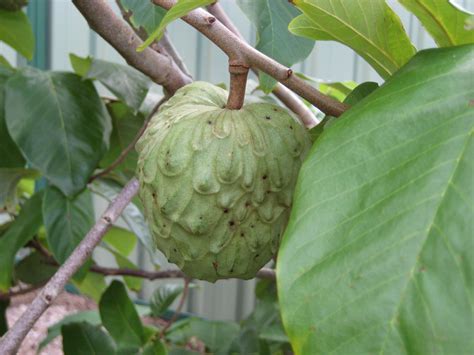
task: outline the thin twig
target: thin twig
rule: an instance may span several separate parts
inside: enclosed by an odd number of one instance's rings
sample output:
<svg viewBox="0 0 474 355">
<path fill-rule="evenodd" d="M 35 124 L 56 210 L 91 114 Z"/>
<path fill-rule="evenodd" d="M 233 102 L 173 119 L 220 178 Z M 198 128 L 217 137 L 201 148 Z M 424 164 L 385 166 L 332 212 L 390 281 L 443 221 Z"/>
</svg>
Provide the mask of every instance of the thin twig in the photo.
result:
<svg viewBox="0 0 474 355">
<path fill-rule="evenodd" d="M 150 120 L 158 110 L 159 107 L 170 97 L 164 96 L 154 107 L 145 119 L 142 126 L 132 141 L 120 154 L 113 163 L 112 163 L 105 169 L 96 174 L 91 176 L 89 180 L 89 183 L 98 178 L 106 175 L 109 173 L 122 163 L 130 152 L 134 149 L 136 144 L 146 129 Z"/>
<path fill-rule="evenodd" d="M 313 112 L 290 90 L 278 82 L 272 92 L 281 102 L 293 112 L 295 113 L 300 120 L 307 128 L 312 128 L 319 122 Z M 243 41 L 246 41 L 238 29 L 233 23 L 217 0 L 216 2 L 208 6 L 207 7 L 208 11 L 213 15 L 231 31 Z M 258 76 L 258 70 L 252 67 L 252 71 Z"/>
<path fill-rule="evenodd" d="M 184 278 L 184 286 L 182 294 L 178 305 L 172 317 L 162 329 L 160 333 L 160 338 L 163 338 L 166 332 L 177 319 L 182 310 L 183 306 L 188 294 L 190 279 L 188 278 Z"/>
<path fill-rule="evenodd" d="M 194 9 L 181 19 L 186 22 L 198 30 L 226 53 L 229 58 L 238 59 L 266 73 L 299 95 L 303 97 L 326 114 L 337 117 L 347 110 L 348 106 L 322 93 L 299 77 L 293 74 L 292 70 L 260 52 L 241 39 L 213 16 L 208 12 L 202 9 Z M 176 0 L 151 0 L 157 5 L 166 9 L 169 9 L 176 4 Z"/>
<path fill-rule="evenodd" d="M 25 294 L 33 291 L 40 288 L 44 285 L 44 283 L 40 283 L 40 284 L 29 286 L 22 288 L 13 288 L 4 293 L 0 293 L 0 300 L 7 300 L 13 297 Z"/>
<path fill-rule="evenodd" d="M 165 55 L 159 53 L 149 48 L 140 53 L 136 52 L 136 48 L 143 43 L 139 37 L 111 8 L 106 1 L 93 0 L 73 0 L 74 5 L 83 15 L 88 22 L 90 27 L 116 49 L 129 64 L 149 77 L 158 84 L 163 85 L 167 92 L 171 95 L 179 88 L 191 82 L 190 78 L 183 74 L 171 58 Z"/>
<path fill-rule="evenodd" d="M 100 241 L 112 224 L 121 214 L 125 208 L 138 191 L 139 184 L 137 179 L 132 179 L 117 196 L 112 202 L 100 218 L 65 262 L 58 270 L 32 302 L 28 308 L 17 321 L 0 340 L 0 354 L 5 355 L 10 355 L 15 354 L 21 343 L 30 330 L 38 319 L 60 293 L 68 281 L 90 256 L 95 247 Z"/>
</svg>

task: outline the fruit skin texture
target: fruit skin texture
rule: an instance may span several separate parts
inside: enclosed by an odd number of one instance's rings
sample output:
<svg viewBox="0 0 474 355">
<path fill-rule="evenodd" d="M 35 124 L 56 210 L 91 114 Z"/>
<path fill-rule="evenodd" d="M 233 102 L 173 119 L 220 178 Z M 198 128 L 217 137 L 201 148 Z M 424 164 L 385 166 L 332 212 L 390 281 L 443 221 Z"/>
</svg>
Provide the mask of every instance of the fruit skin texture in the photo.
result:
<svg viewBox="0 0 474 355">
<path fill-rule="evenodd" d="M 269 261 L 276 252 L 289 217 L 295 183 L 303 159 L 311 144 L 306 130 L 284 108 L 266 103 L 254 103 L 246 105 L 240 110 L 229 110 L 225 108 L 227 91 L 205 82 L 195 82 L 180 89 L 164 104 L 150 122 L 144 134 L 136 145 L 139 152 L 138 171 L 140 186 L 139 195 L 144 205 L 145 213 L 157 246 L 171 262 L 175 263 L 190 277 L 214 282 L 219 279 L 232 278 L 248 279 L 254 277 L 257 271 Z"/>
</svg>

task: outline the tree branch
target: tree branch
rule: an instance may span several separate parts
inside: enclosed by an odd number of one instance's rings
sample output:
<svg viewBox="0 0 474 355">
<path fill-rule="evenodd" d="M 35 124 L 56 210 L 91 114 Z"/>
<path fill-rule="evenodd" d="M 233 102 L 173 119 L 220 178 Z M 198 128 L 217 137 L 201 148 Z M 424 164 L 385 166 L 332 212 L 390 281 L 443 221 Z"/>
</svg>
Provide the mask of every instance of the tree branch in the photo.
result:
<svg viewBox="0 0 474 355">
<path fill-rule="evenodd" d="M 65 262 L 48 282 L 19 319 L 14 325 L 0 340 L 0 354 L 5 355 L 10 355 L 15 354 L 22 341 L 38 319 L 63 289 L 67 282 L 80 267 L 90 256 L 93 250 L 113 223 L 120 215 L 133 197 L 138 191 L 139 184 L 137 179 L 132 179 L 112 202 L 100 218 Z"/>
<path fill-rule="evenodd" d="M 127 63 L 151 78 L 155 82 L 163 86 L 171 96 L 179 88 L 191 82 L 190 78 L 183 74 L 171 58 L 157 52 L 149 48 L 140 53 L 136 52 L 136 48 L 143 42 L 125 22 L 116 15 L 105 0 L 73 0 L 74 4 L 87 20 L 90 27 L 102 37 L 118 51 L 125 59 Z"/>
<path fill-rule="evenodd" d="M 170 56 L 174 61 L 183 73 L 190 78 L 192 78 L 192 76 L 189 72 L 181 57 L 171 42 L 166 32 L 165 32 L 158 44 L 155 42 L 151 47 L 159 52 L 163 52 Z M 116 0 L 116 3 L 121 12 L 123 18 L 140 38 L 144 41 L 149 37 L 146 31 L 143 27 L 135 27 L 131 21 L 131 17 L 133 14 L 130 10 L 128 11 L 124 8 L 120 0 Z"/>
<path fill-rule="evenodd" d="M 226 108 L 233 110 L 237 110 L 242 108 L 244 102 L 245 94 L 247 79 L 249 68 L 245 63 L 239 63 L 238 61 L 234 61 L 230 60 L 229 63 L 230 83 L 229 92 Z"/>
<path fill-rule="evenodd" d="M 195 28 L 207 37 L 226 53 L 230 59 L 238 59 L 268 74 L 299 95 L 303 97 L 326 114 L 337 117 L 347 110 L 348 106 L 335 100 L 328 96 L 323 94 L 303 80 L 293 74 L 292 70 L 284 66 L 250 46 L 249 44 L 243 41 L 235 34 L 208 12 L 202 9 L 197 9 L 192 11 L 182 18 L 186 22 Z M 154 4 L 169 9 L 176 4 L 176 0 L 153 0 Z"/>
<path fill-rule="evenodd" d="M 298 116 L 300 120 L 307 128 L 311 128 L 317 125 L 318 121 L 312 111 L 290 90 L 278 82 L 272 92 L 282 103 Z M 213 4 L 207 6 L 208 11 L 213 15 L 226 27 L 243 41 L 245 40 L 238 29 L 233 23 L 222 8 L 218 1 Z M 258 76 L 258 70 L 252 67 L 252 71 Z"/>
</svg>

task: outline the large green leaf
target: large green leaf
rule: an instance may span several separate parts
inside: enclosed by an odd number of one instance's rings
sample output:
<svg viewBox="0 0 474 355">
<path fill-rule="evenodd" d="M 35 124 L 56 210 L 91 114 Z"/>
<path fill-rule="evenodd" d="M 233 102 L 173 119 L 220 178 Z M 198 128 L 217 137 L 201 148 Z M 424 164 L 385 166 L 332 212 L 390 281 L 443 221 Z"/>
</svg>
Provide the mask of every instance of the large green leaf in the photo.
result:
<svg viewBox="0 0 474 355">
<path fill-rule="evenodd" d="M 135 112 L 137 112 L 144 100 L 152 83 L 149 78 L 137 70 L 130 66 L 93 58 L 89 57 L 83 58 L 70 53 L 70 61 L 76 73 L 87 79 L 94 79 L 99 81 L 121 100 L 125 102 Z"/>
<path fill-rule="evenodd" d="M 99 305 L 99 309 L 103 325 L 115 340 L 119 348 L 129 348 L 133 347 L 137 348 L 141 347 L 145 339 L 143 327 L 136 310 L 132 302 L 128 296 L 124 285 L 118 281 L 114 280 L 102 296 Z"/>
<path fill-rule="evenodd" d="M 3 41 L 29 60 L 32 60 L 34 51 L 34 36 L 28 17 L 20 10 L 15 12 L 0 9 L 0 41 Z"/>
<path fill-rule="evenodd" d="M 82 322 L 80 323 L 70 323 L 62 326 L 61 331 L 63 346 L 63 350 L 65 355 L 105 354 L 116 354 L 116 347 L 111 337 L 100 328 L 100 326 L 93 325 L 86 322 Z"/>
<path fill-rule="evenodd" d="M 136 135 L 144 123 L 144 117 L 141 113 L 136 114 L 122 102 L 114 102 L 107 105 L 107 108 L 112 119 L 113 128 L 110 140 L 110 149 L 105 155 L 100 163 L 101 167 L 107 167 L 112 164 L 134 139 Z M 123 162 L 114 169 L 117 170 L 122 171 L 132 176 L 136 170 L 138 155 L 134 149 L 129 152 Z"/>
<path fill-rule="evenodd" d="M 5 118 L 5 110 L 4 87 L 6 82 L 9 78 L 14 72 L 11 70 L 0 66 L 0 143 L 0 167 L 5 168 L 16 168 L 25 166 L 25 160 L 21 154 L 18 148 L 11 138 L 8 132 L 6 123 Z"/>
<path fill-rule="evenodd" d="M 474 42 L 474 31 L 465 28 L 466 22 L 471 15 L 456 7 L 449 0 L 399 0 L 403 5 L 417 17 L 436 42 L 440 47 L 460 45 Z"/>
<path fill-rule="evenodd" d="M 120 0 L 120 2 L 125 11 L 127 11 L 130 15 L 130 22 L 136 29 L 143 28 L 149 36 L 153 30 L 159 27 L 161 21 L 166 14 L 166 10 L 159 6 L 154 5 L 151 1 L 135 0 Z"/>
<path fill-rule="evenodd" d="M 70 196 L 82 190 L 85 186 L 89 177 L 107 149 L 111 129 L 110 118 L 92 83 L 70 73 L 46 72 L 29 68 L 17 72 L 7 81 L 5 107 L 7 126 L 10 134 L 32 166 L 35 167 L 66 195 Z"/>
<path fill-rule="evenodd" d="M 63 195 L 57 188 L 51 186 L 46 189 L 42 208 L 44 223 L 46 228 L 48 244 L 54 256 L 60 263 L 64 262 L 71 253 L 84 237 L 94 224 L 94 213 L 90 191 L 86 190 L 73 198 L 69 198 Z"/>
<path fill-rule="evenodd" d="M 43 194 L 41 193 L 37 193 L 30 198 L 24 205 L 21 210 L 20 214 L 10 226 L 0 239 L 0 291 L 5 291 L 10 287 L 11 279 L 15 256 L 19 249 L 35 235 L 42 223 L 41 205 Z"/>
<path fill-rule="evenodd" d="M 98 325 L 101 323 L 99 314 L 97 310 L 85 311 L 72 314 L 68 315 L 63 318 L 58 322 L 48 327 L 48 331 L 47 335 L 41 342 L 39 346 L 39 351 L 48 344 L 54 339 L 61 334 L 61 330 L 62 326 L 71 323 L 86 322 L 93 325 Z"/>
<path fill-rule="evenodd" d="M 304 13 L 292 21 L 289 26 L 289 30 L 295 34 L 316 40 L 333 40 L 349 46 L 365 59 L 384 78 L 389 77 L 415 54 L 415 49 L 411 43 L 404 29 L 400 20 L 393 10 L 388 6 L 384 0 L 353 0 L 349 1 L 341 0 L 293 0 L 293 3 Z"/>
<path fill-rule="evenodd" d="M 177 19 L 186 15 L 193 10 L 199 7 L 209 5 L 217 0 L 178 0 L 176 4 L 172 8 L 168 10 L 157 28 L 152 32 L 144 43 L 137 48 L 137 51 L 142 51 L 146 48 L 156 40 L 160 40 L 166 30 L 166 26 Z"/>
<path fill-rule="evenodd" d="M 238 0 L 238 5 L 257 29 L 257 41 L 256 48 L 260 51 L 286 66 L 291 66 L 296 63 L 304 60 L 311 52 L 314 46 L 314 41 L 299 37 L 294 35 L 288 31 L 288 26 L 291 20 L 301 13 L 287 1 L 255 0 Z M 261 71 L 260 76 L 260 86 L 266 92 L 270 92 L 277 81 Z"/>
<path fill-rule="evenodd" d="M 38 176 L 37 171 L 31 169 L 13 168 L 0 168 L 0 213 L 3 211 L 14 212 L 17 204 L 17 186 L 19 182 L 22 178 L 34 178 Z"/>
<path fill-rule="evenodd" d="M 474 45 L 422 51 L 392 78 L 327 128 L 315 144 L 302 168 L 297 185 L 292 213 L 279 253 L 277 265 L 278 289 L 284 324 L 296 354 L 439 354 L 467 354 L 473 350 L 474 314 L 474 260 L 473 231 L 474 171 L 473 108 Z"/>
</svg>

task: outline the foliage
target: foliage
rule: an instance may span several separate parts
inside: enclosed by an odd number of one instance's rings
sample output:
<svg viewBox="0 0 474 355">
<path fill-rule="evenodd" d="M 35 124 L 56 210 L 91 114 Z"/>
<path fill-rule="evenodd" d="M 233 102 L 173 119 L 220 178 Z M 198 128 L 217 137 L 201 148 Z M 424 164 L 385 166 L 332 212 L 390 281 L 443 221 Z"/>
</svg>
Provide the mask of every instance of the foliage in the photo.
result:
<svg viewBox="0 0 474 355">
<path fill-rule="evenodd" d="M 72 278 L 68 287 L 97 301 L 100 309 L 71 315 L 51 327 L 41 346 L 62 334 L 64 353 L 151 354 L 195 354 L 201 352 L 228 354 L 408 353 L 413 354 L 429 353 L 462 354 L 471 352 L 473 325 L 473 179 L 473 87 L 474 35 L 471 16 L 447 1 L 425 0 L 399 0 L 418 19 L 441 49 L 430 49 L 417 54 L 395 12 L 382 0 L 295 0 L 291 1 L 239 0 L 240 7 L 256 28 L 256 49 L 289 67 L 309 56 L 315 40 L 336 41 L 353 49 L 386 80 L 379 88 L 376 83 L 330 82 L 295 72 L 326 95 L 352 106 L 340 119 L 328 116 L 310 132 L 314 145 L 300 173 L 290 221 L 277 258 L 277 284 L 270 280 L 257 282 L 255 310 L 241 322 L 217 321 L 182 314 L 161 337 L 165 321 L 175 314 L 168 309 L 184 293 L 181 284 L 162 282 L 144 307 L 131 301 L 143 287 L 144 279 L 131 276 L 117 277 L 112 282 L 97 270 L 101 260 L 94 255 Z M 104 176 L 94 178 L 97 173 L 113 165 L 138 134 L 155 102 L 151 80 L 128 65 L 69 54 L 74 72 L 43 71 L 26 65 L 15 68 L 0 54 L 0 335 L 6 331 L 7 291 L 13 292 L 20 283 L 38 287 L 48 280 L 91 228 L 95 218 L 93 201 L 98 198 L 111 202 L 136 171 L 138 154 L 134 151 Z M 121 216 L 126 228 L 112 226 L 98 248 L 110 254 L 119 269 L 138 270 L 133 260 L 138 243 L 146 249 L 155 269 L 161 267 L 140 201 L 136 197 Z M 167 25 L 192 9 L 213 3 L 206 0 L 180 0 L 169 12 L 142 0 L 118 0 L 131 26 L 149 38 L 139 50 L 160 39 Z M 25 0 L 0 0 L 0 40 L 30 61 L 34 54 L 34 34 L 25 11 L 20 10 Z M 251 91 L 245 100 L 277 103 L 274 97 Z M 268 94 L 276 81 L 262 73 L 259 87 Z M 143 317 L 162 318 L 156 326 L 145 325 Z M 184 133 L 177 137 L 176 145 L 187 137 Z M 108 98 L 99 94 L 105 86 Z"/>
<path fill-rule="evenodd" d="M 176 4 L 172 8 L 166 12 L 159 25 L 149 36 L 137 49 L 137 51 L 142 51 L 150 45 L 155 41 L 159 41 L 164 34 L 166 29 L 166 26 L 177 19 L 184 16 L 191 11 L 199 7 L 209 5 L 216 1 L 214 0 L 178 0 Z"/>
<path fill-rule="evenodd" d="M 440 47 L 460 45 L 474 42 L 474 32 L 466 28 L 468 19 L 472 15 L 454 6 L 452 1 L 422 0 L 413 1 L 411 0 L 399 0 L 407 9 L 417 16 L 420 21 L 436 42 Z"/>
<path fill-rule="evenodd" d="M 11 11 L 0 8 L 0 40 L 6 43 L 25 57 L 30 60 L 32 59 L 34 50 L 34 36 L 28 18 L 21 10 Z"/>
<path fill-rule="evenodd" d="M 446 353 L 462 353 L 470 348 L 471 341 L 468 335 L 473 326 L 472 299 L 470 292 L 473 286 L 470 273 L 473 269 L 472 228 L 473 168 L 473 130 L 472 109 L 468 104 L 474 92 L 471 82 L 474 45 L 453 48 L 422 51 L 385 84 L 325 130 L 314 146 L 301 171 L 292 214 L 278 257 L 278 276 L 283 320 L 296 353 L 313 353 L 384 352 L 425 353 L 433 350 Z"/>
<path fill-rule="evenodd" d="M 286 1 L 252 0 L 239 0 L 238 5 L 257 29 L 257 43 L 255 48 L 286 66 L 290 66 L 304 60 L 311 52 L 314 46 L 314 41 L 295 36 L 288 31 L 288 25 L 293 18 L 299 14 L 299 11 Z M 263 91 L 267 93 L 271 92 L 277 81 L 265 73 L 260 72 L 260 86 Z"/>
<path fill-rule="evenodd" d="M 387 78 L 391 75 L 410 59 L 415 53 L 415 49 L 406 34 L 400 20 L 393 10 L 388 6 L 384 0 L 373 0 L 369 2 L 362 0 L 345 1 L 341 0 L 332 1 L 328 0 L 296 0 L 292 1 L 304 13 L 292 21 L 289 26 L 290 31 L 298 35 L 317 40 L 334 40 L 349 46 L 365 59 L 383 78 Z"/>
</svg>

